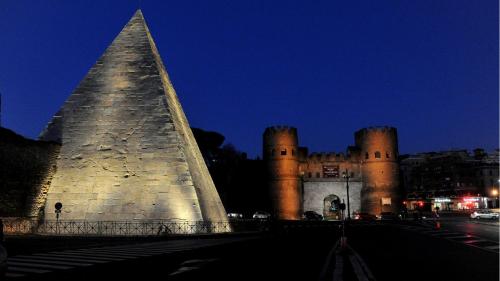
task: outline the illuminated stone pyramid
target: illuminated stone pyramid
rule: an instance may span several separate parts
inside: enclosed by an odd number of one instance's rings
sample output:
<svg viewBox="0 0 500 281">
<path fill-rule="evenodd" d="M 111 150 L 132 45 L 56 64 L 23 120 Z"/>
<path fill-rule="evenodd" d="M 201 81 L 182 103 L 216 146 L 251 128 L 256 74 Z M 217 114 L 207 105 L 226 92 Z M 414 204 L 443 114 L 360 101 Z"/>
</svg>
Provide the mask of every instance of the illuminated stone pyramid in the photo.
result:
<svg viewBox="0 0 500 281">
<path fill-rule="evenodd" d="M 40 139 L 56 141 L 62 144 L 60 155 L 57 161 L 57 169 L 47 193 L 44 214 L 44 220 L 55 219 L 54 204 L 60 201 L 63 205 L 60 219 L 69 220 L 110 221 L 159 219 L 189 221 L 227 221 L 226 213 L 220 199 L 171 82 L 140 10 L 138 10 L 77 87 L 69 98 L 40 135 Z"/>
</svg>

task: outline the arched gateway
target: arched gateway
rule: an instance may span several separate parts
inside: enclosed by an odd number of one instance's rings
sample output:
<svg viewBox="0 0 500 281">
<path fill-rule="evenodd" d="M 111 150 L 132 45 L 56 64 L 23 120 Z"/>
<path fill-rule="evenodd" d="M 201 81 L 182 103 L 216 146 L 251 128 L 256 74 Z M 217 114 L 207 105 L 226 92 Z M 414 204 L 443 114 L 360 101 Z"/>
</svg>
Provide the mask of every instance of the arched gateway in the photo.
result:
<svg viewBox="0 0 500 281">
<path fill-rule="evenodd" d="M 340 199 L 337 195 L 331 194 L 324 198 L 324 202 L 323 207 L 324 205 L 323 211 L 323 215 L 325 220 L 337 220 L 341 219 L 341 215 L 340 204 L 341 203 Z"/>
</svg>

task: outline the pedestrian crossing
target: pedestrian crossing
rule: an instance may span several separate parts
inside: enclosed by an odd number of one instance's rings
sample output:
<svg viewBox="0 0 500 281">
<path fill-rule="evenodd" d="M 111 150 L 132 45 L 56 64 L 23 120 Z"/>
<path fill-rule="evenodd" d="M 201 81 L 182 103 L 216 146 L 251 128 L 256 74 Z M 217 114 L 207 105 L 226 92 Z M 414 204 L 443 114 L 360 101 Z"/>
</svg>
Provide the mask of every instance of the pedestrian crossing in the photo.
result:
<svg viewBox="0 0 500 281">
<path fill-rule="evenodd" d="M 216 239 L 178 240 L 165 241 L 124 245 L 100 247 L 81 249 L 60 251 L 56 251 L 45 253 L 36 253 L 28 255 L 17 255 L 8 258 L 6 278 L 13 280 L 37 274 L 44 274 L 57 271 L 68 270 L 96 265 L 155 256 L 215 246 L 225 244 L 255 239 L 257 237 L 232 237 L 228 238 Z"/>
<path fill-rule="evenodd" d="M 399 225 L 399 227 L 410 231 L 414 231 L 422 234 L 444 239 L 480 249 L 497 253 L 499 252 L 499 245 L 498 241 L 494 241 L 488 240 L 469 234 L 451 231 L 444 229 L 436 229 L 436 222 L 426 222 L 419 225 Z"/>
</svg>

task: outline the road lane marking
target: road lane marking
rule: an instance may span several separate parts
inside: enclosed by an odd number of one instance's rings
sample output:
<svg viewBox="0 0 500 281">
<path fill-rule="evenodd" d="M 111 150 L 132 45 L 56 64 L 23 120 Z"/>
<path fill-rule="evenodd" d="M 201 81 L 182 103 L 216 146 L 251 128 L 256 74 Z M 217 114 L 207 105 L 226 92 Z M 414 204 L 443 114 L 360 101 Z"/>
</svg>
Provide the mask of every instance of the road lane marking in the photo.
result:
<svg viewBox="0 0 500 281">
<path fill-rule="evenodd" d="M 115 256 L 119 258 L 126 258 L 145 257 L 152 256 L 147 254 L 131 253 L 120 252 L 108 251 L 70 251 L 69 253 L 77 255 L 80 254 L 90 254 L 101 255 L 99 254 L 110 255 Z"/>
<path fill-rule="evenodd" d="M 45 258 L 51 260 L 55 260 L 66 261 L 64 260 L 70 261 L 74 261 L 79 262 L 77 261 L 84 262 L 99 263 L 101 264 L 111 262 L 108 260 L 99 260 L 86 257 L 76 256 L 70 256 L 66 257 L 56 256 L 45 254 L 36 254 L 36 256 L 43 258 Z"/>
<path fill-rule="evenodd" d="M 17 278 L 25 276 L 24 274 L 17 273 L 7 272 L 5 275 L 5 277 L 10 278 Z"/>
<path fill-rule="evenodd" d="M 453 232 L 444 232 L 440 233 L 434 233 L 430 235 L 432 236 L 457 236 L 462 235 L 461 233 Z"/>
<path fill-rule="evenodd" d="M 349 259 L 351 263 L 351 265 L 353 269 L 358 281 L 369 281 L 357 259 L 353 256 L 355 255 L 349 255 Z"/>
<path fill-rule="evenodd" d="M 177 241 L 153 242 L 149 243 L 89 248 L 64 251 L 56 251 L 48 253 L 37 253 L 30 255 L 21 255 L 10 257 L 6 277 L 10 278 L 21 277 L 32 274 L 52 272 L 48 269 L 61 270 L 68 269 L 80 266 L 91 266 L 95 264 L 102 264 L 112 262 L 151 256 L 210 247 L 237 242 L 257 240 L 260 237 L 251 237 L 249 238 L 233 238 L 217 240 L 205 239 L 186 241 L 181 240 Z"/>
<path fill-rule="evenodd" d="M 459 236 L 445 237 L 448 239 L 458 240 L 462 239 L 475 238 L 474 236 L 468 235 L 463 235 Z"/>
<path fill-rule="evenodd" d="M 120 257 L 116 255 L 103 254 L 87 253 L 83 253 L 63 252 L 58 252 L 56 253 L 51 253 L 52 255 L 57 256 L 69 256 L 71 257 L 76 256 L 86 258 L 91 258 L 99 260 L 108 261 L 121 261 L 126 259 L 130 257 Z"/>
<path fill-rule="evenodd" d="M 7 261 L 7 265 L 26 267 L 42 268 L 51 269 L 65 270 L 75 268 L 70 266 L 66 266 L 58 265 L 60 266 L 54 265 L 45 264 L 39 263 L 21 262 L 13 261 L 15 262 Z"/>
<path fill-rule="evenodd" d="M 16 261 L 25 262 L 23 261 L 30 262 L 37 262 L 49 264 L 53 264 L 57 265 L 58 264 L 62 265 L 77 266 L 90 266 L 93 264 L 89 263 L 77 263 L 61 261 L 54 261 L 42 259 L 41 259 L 20 258 L 12 257 L 7 260 L 12 261 Z"/>
<path fill-rule="evenodd" d="M 28 268 L 13 266 L 8 266 L 7 270 L 10 271 L 20 272 L 31 273 L 37 273 L 39 274 L 52 272 L 49 270 L 44 270 L 38 269 Z"/>
<path fill-rule="evenodd" d="M 119 257 L 115 255 L 99 254 L 85 253 L 61 252 L 50 253 L 51 257 L 52 256 L 64 258 L 62 257 L 69 257 L 88 258 L 97 260 L 108 261 L 122 261 L 127 259 L 128 257 L 127 258 L 121 257 Z M 49 255 L 47 254 L 34 254 L 37 255 Z"/>
<path fill-rule="evenodd" d="M 343 281 L 343 266 L 344 268 L 343 261 L 343 257 L 339 254 L 337 254 L 335 258 L 335 266 L 333 270 L 333 281 Z"/>
<path fill-rule="evenodd" d="M 481 239 L 478 239 L 474 240 L 467 240 L 462 242 L 468 244 L 472 244 L 474 243 L 486 241 L 486 240 Z"/>
</svg>

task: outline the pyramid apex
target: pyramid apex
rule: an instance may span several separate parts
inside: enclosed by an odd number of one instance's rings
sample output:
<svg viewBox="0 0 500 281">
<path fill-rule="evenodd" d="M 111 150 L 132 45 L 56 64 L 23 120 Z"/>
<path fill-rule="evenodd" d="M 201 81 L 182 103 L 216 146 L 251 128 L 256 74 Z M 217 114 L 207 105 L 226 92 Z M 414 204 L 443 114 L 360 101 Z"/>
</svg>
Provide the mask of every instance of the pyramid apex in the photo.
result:
<svg viewBox="0 0 500 281">
<path fill-rule="evenodd" d="M 137 18 L 142 19 L 140 20 L 144 21 L 144 17 L 141 9 L 137 9 L 134 14 L 131 18 L 130 21 L 131 21 Z"/>
</svg>

